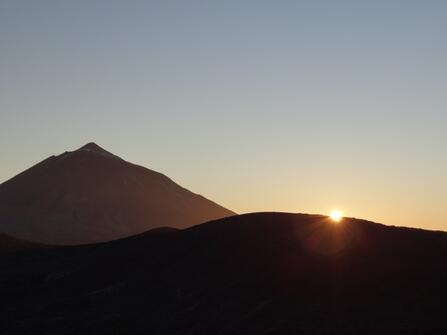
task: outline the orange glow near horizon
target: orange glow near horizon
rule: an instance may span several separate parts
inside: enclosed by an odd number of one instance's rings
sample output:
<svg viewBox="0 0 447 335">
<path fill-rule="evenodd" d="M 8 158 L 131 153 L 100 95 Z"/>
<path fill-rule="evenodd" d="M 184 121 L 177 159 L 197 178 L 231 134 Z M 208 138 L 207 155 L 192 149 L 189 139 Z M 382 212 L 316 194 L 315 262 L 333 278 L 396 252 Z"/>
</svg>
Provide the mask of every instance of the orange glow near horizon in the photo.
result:
<svg viewBox="0 0 447 335">
<path fill-rule="evenodd" d="M 333 222 L 337 223 L 341 221 L 343 217 L 343 213 L 341 211 L 337 210 L 332 210 L 330 214 L 330 218 Z"/>
</svg>

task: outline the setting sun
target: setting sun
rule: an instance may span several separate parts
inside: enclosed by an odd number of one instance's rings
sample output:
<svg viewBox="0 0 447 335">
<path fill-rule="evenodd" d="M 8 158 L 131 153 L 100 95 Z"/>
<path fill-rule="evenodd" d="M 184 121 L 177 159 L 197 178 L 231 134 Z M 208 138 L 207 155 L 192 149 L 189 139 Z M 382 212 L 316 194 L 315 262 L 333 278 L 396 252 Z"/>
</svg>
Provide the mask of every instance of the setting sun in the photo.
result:
<svg viewBox="0 0 447 335">
<path fill-rule="evenodd" d="M 343 217 L 342 214 L 343 214 L 342 212 L 337 210 L 333 210 L 330 215 L 331 220 L 335 222 L 339 222 L 341 221 Z"/>
</svg>

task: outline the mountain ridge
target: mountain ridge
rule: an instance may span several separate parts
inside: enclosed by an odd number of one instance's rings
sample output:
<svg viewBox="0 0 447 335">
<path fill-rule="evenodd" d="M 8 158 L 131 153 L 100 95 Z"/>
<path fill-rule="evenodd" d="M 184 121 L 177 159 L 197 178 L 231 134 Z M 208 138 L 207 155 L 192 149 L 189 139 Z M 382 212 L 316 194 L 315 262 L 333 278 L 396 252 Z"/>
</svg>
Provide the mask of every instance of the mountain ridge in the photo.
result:
<svg viewBox="0 0 447 335">
<path fill-rule="evenodd" d="M 445 284 L 447 277 L 447 233 L 382 225 L 365 220 L 346 218 L 335 225 L 327 216 L 265 212 L 240 215 L 207 222 L 182 230 L 140 235 L 96 245 L 55 248 L 39 252 L 39 259 L 33 251 L 4 259 L 0 281 L 0 292 L 6 304 L 0 314 L 10 319 L 4 333 L 13 334 L 14 329 L 34 331 L 108 334 L 113 331 L 141 334 L 245 334 L 387 334 L 410 333 L 443 334 L 447 329 L 443 316 L 447 292 Z"/>
</svg>

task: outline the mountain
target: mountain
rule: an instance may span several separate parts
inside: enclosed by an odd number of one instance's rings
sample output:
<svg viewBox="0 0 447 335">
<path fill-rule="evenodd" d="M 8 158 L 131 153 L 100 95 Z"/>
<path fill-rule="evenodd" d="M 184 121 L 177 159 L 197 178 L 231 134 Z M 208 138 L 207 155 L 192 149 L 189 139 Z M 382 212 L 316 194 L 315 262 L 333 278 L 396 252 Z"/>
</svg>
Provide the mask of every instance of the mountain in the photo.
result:
<svg viewBox="0 0 447 335">
<path fill-rule="evenodd" d="M 447 300 L 447 233 L 395 227 L 347 218 L 335 225 L 326 216 L 282 213 L 257 213 L 230 217 L 182 230 L 164 229 L 98 245 L 77 246 L 25 252 L 0 258 L 0 297 L 0 334 L 169 334 L 277 334 L 445 334 L 447 330 L 445 319 L 445 304 Z"/>
<path fill-rule="evenodd" d="M 125 237 L 146 231 L 156 227 L 167 226 L 178 228 L 183 228 L 218 218 L 234 215 L 234 213 L 201 196 L 184 189 L 162 174 L 128 162 L 103 149 L 94 143 L 90 143 L 77 150 L 50 157 L 0 185 L 0 232 L 27 240 L 51 244 L 78 244 L 102 242 Z"/>
</svg>

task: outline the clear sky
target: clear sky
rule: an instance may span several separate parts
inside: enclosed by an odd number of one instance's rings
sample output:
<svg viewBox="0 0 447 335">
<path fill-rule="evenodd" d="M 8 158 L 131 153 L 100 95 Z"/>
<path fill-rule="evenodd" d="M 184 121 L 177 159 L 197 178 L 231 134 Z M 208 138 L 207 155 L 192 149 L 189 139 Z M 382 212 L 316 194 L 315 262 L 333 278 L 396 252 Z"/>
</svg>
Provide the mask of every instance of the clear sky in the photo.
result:
<svg viewBox="0 0 447 335">
<path fill-rule="evenodd" d="M 350 215 L 389 224 L 447 230 L 447 1 L 379 1 L 279 1 L 188 1 L 0 0 L 0 181 L 4 181 L 47 156 L 76 148 L 93 141 L 124 158 L 164 173 L 182 185 L 238 212 L 273 210 L 297 212 L 326 213 L 335 207 Z"/>
</svg>

